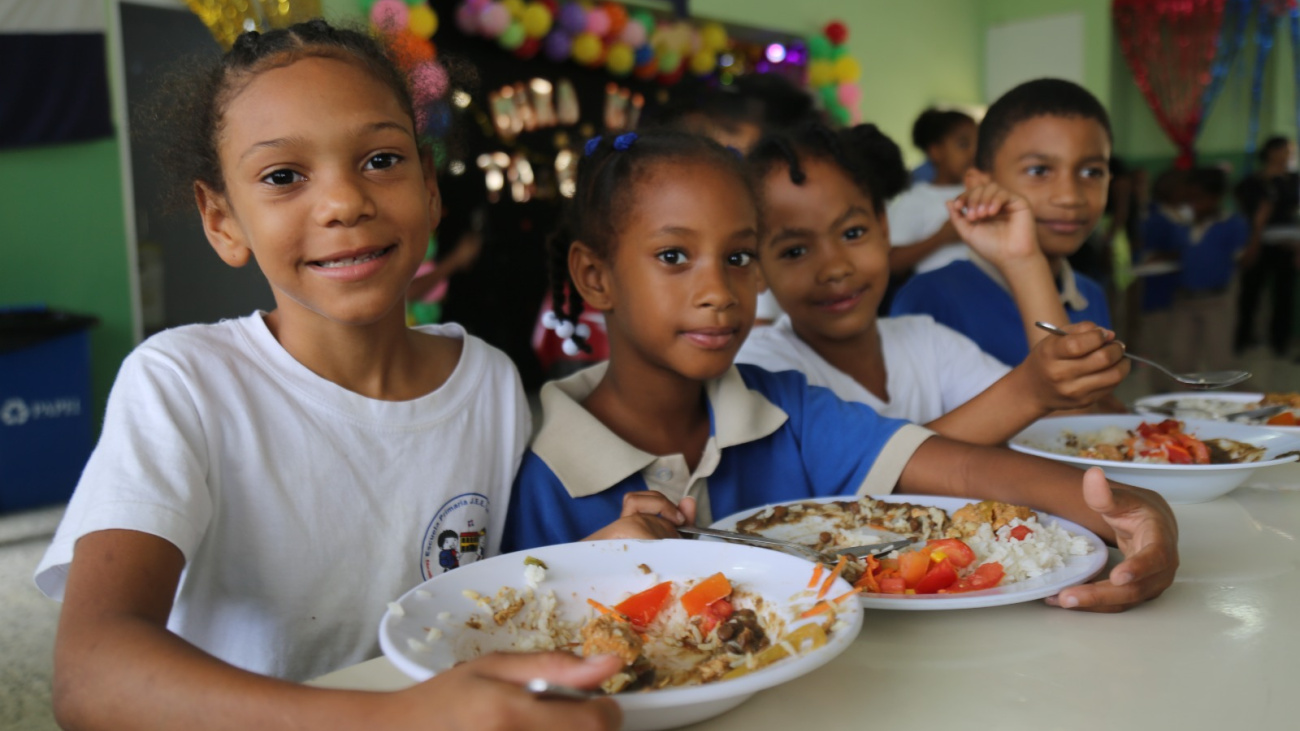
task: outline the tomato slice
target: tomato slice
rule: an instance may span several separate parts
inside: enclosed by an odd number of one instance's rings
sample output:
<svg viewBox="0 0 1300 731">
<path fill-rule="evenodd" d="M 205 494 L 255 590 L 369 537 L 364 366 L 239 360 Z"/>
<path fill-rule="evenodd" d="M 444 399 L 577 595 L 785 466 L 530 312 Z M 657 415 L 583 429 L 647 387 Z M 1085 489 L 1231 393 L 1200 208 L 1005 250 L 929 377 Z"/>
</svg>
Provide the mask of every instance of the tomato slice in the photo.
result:
<svg viewBox="0 0 1300 731">
<path fill-rule="evenodd" d="M 1033 530 L 1023 525 L 1019 525 L 1012 528 L 1010 532 L 1010 537 L 1015 540 L 1023 540 L 1033 533 Z"/>
<path fill-rule="evenodd" d="M 951 538 L 933 539 L 928 541 L 924 551 L 932 557 L 938 556 L 942 559 L 946 558 L 955 568 L 963 568 L 972 564 L 977 559 L 972 549 L 959 539 Z"/>
<path fill-rule="evenodd" d="M 1297 420 L 1295 414 L 1290 411 L 1284 411 L 1267 420 L 1267 425 L 1284 426 L 1297 426 Z"/>
<path fill-rule="evenodd" d="M 720 622 L 731 616 L 734 612 L 734 607 L 727 599 L 723 598 L 715 601 L 706 606 L 701 613 L 702 619 L 700 629 L 706 636 Z"/>
<path fill-rule="evenodd" d="M 1188 434 L 1179 432 L 1175 436 L 1181 446 L 1185 448 L 1189 453 L 1194 464 L 1209 464 L 1210 460 L 1208 447 L 1200 440 Z"/>
<path fill-rule="evenodd" d="M 957 581 L 957 572 L 947 558 L 933 563 L 928 571 L 915 588 L 916 594 L 934 594 L 949 587 Z"/>
<path fill-rule="evenodd" d="M 931 563 L 929 554 L 922 551 L 911 551 L 900 554 L 898 561 L 899 565 L 899 572 L 902 577 L 907 588 L 914 588 L 925 575 Z"/>
<path fill-rule="evenodd" d="M 952 585 L 939 593 L 960 593 L 981 590 L 996 587 L 1003 578 L 1005 573 L 1001 564 L 996 562 L 990 562 L 977 567 L 971 575 L 957 581 Z"/>
<path fill-rule="evenodd" d="M 701 613 L 708 605 L 731 594 L 732 590 L 731 584 L 720 571 L 699 583 L 683 594 L 680 601 L 690 617 Z"/>
<path fill-rule="evenodd" d="M 615 606 L 615 610 L 628 617 L 630 621 L 638 630 L 642 630 L 652 622 L 667 602 L 672 592 L 672 581 L 667 581 L 629 597 Z"/>
<path fill-rule="evenodd" d="M 1171 443 L 1163 445 L 1165 456 L 1171 464 L 1193 464 L 1192 456 L 1189 450 L 1178 444 Z"/>
<path fill-rule="evenodd" d="M 888 594 L 904 594 L 906 590 L 904 579 L 900 576 L 888 576 L 879 578 L 879 584 L 881 593 Z"/>
</svg>

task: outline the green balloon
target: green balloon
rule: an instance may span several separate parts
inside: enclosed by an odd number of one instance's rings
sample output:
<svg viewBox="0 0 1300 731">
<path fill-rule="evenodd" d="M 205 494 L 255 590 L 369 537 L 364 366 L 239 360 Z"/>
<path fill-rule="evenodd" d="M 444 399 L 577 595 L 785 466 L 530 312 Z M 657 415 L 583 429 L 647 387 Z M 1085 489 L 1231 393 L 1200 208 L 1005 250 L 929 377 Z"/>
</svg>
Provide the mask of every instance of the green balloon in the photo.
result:
<svg viewBox="0 0 1300 731">
<path fill-rule="evenodd" d="M 656 23 L 652 14 L 644 10 L 639 10 L 630 13 L 630 21 L 638 22 L 644 26 L 646 30 L 647 38 L 656 30 Z"/>
<path fill-rule="evenodd" d="M 818 88 L 817 91 L 821 98 L 824 104 L 828 109 L 840 103 L 838 98 L 837 87 L 833 84 Z"/>
<path fill-rule="evenodd" d="M 681 56 L 677 51 L 670 49 L 664 49 L 659 58 L 659 67 L 660 71 L 666 74 L 676 71 L 681 66 Z"/>
<path fill-rule="evenodd" d="M 372 7 L 376 0 L 358 0 L 358 5 L 362 13 L 367 17 L 368 17 Z"/>
<path fill-rule="evenodd" d="M 852 119 L 849 110 L 837 101 L 832 105 L 828 103 L 827 107 L 833 119 L 842 125 L 848 125 Z"/>
<path fill-rule="evenodd" d="M 522 46 L 526 39 L 526 33 L 522 23 L 518 21 L 514 21 L 501 34 L 498 39 L 499 45 L 505 49 L 512 51 L 517 49 Z"/>
<path fill-rule="evenodd" d="M 823 35 L 818 35 L 811 37 L 808 41 L 808 47 L 810 58 L 818 60 L 827 60 L 831 59 L 832 47 L 830 40 Z"/>
<path fill-rule="evenodd" d="M 836 61 L 847 55 L 847 49 L 843 46 L 832 46 L 830 53 L 830 60 Z"/>
</svg>

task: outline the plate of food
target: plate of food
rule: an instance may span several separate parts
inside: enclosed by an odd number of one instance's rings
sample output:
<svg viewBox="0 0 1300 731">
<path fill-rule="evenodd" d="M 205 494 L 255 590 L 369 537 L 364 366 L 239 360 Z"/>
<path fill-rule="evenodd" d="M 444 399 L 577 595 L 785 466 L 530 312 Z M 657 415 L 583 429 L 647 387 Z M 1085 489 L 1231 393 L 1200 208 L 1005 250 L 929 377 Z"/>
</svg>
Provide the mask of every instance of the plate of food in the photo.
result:
<svg viewBox="0 0 1300 731">
<path fill-rule="evenodd" d="M 1134 410 L 1141 414 L 1150 414 L 1177 419 L 1210 420 L 1223 420 L 1227 415 L 1274 405 L 1286 407 L 1282 412 L 1266 418 L 1245 418 L 1233 419 L 1234 423 L 1263 426 L 1283 432 L 1300 434 L 1300 392 L 1220 392 L 1204 393 L 1175 392 L 1147 396 L 1134 401 Z"/>
<path fill-rule="evenodd" d="M 739 512 L 713 524 L 714 528 L 790 540 L 823 550 L 889 541 L 900 534 L 917 540 L 916 545 L 877 559 L 846 562 L 839 571 L 859 589 L 859 601 L 865 608 L 905 610 L 946 610 L 1001 606 L 1054 596 L 1062 589 L 1089 580 L 1103 569 L 1109 557 L 1103 540 L 1088 530 L 1070 521 L 1003 503 L 924 495 L 893 495 L 855 498 L 846 496 L 792 501 Z"/>
<path fill-rule="evenodd" d="M 1289 434 L 1269 428 L 1218 421 L 1155 419 L 1149 416 L 1097 414 L 1046 418 L 1034 423 L 1011 440 L 1011 449 L 1083 467 L 1100 466 L 1115 481 L 1155 490 L 1173 504 L 1204 502 L 1225 494 L 1248 481 L 1256 471 L 1293 462 L 1300 456 L 1300 434 Z"/>
<path fill-rule="evenodd" d="M 498 556 L 457 568 L 426 581 L 391 603 L 378 628 L 383 654 L 400 670 L 419 682 L 461 662 L 495 651 L 569 650 L 581 655 L 613 653 L 625 658 L 625 668 L 602 686 L 622 707 L 625 731 L 671 728 L 704 720 L 733 708 L 757 692 L 801 676 L 825 664 L 849 646 L 862 626 L 862 611 L 848 582 L 841 578 L 808 588 L 811 563 L 760 548 L 716 542 L 666 540 L 658 541 L 599 541 L 556 545 Z"/>
</svg>

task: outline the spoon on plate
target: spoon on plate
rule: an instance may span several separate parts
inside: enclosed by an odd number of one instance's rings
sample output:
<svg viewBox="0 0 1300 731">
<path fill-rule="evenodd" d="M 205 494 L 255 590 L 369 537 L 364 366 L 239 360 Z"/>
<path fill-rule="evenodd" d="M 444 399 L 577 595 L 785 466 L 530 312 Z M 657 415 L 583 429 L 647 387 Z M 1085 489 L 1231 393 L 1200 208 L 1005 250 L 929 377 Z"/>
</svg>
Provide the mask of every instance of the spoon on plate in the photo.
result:
<svg viewBox="0 0 1300 731">
<path fill-rule="evenodd" d="M 1252 374 L 1248 371 L 1234 370 L 1184 373 L 1175 373 L 1164 366 L 1151 360 L 1134 355 L 1124 348 L 1124 356 L 1131 360 L 1143 363 L 1155 368 L 1175 380 L 1196 390 L 1205 390 L 1225 388 L 1238 384 L 1250 378 Z M 1064 336 L 1069 333 L 1054 325 L 1037 320 L 1036 326 L 1052 334 Z"/>
</svg>

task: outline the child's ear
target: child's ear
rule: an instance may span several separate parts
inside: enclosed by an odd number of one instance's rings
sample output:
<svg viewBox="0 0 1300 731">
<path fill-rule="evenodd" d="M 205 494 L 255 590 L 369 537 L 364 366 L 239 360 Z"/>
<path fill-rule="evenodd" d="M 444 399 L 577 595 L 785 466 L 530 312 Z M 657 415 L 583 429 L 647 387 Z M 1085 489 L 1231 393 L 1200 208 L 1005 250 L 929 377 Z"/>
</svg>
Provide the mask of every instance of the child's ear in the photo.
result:
<svg viewBox="0 0 1300 731">
<path fill-rule="evenodd" d="M 978 186 L 986 185 L 993 181 L 990 174 L 974 166 L 967 169 L 964 178 L 964 185 L 968 190 Z"/>
<path fill-rule="evenodd" d="M 613 308 L 613 290 L 609 267 L 605 261 L 590 248 L 578 240 L 570 245 L 568 260 L 569 272 L 573 284 L 588 306 L 598 311 L 607 312 Z"/>
<path fill-rule="evenodd" d="M 229 265 L 237 268 L 245 266 L 251 258 L 251 251 L 246 245 L 242 229 L 235 219 L 225 196 L 213 190 L 201 182 L 195 182 L 194 187 L 195 200 L 202 220 L 204 232 L 210 244 L 220 257 Z"/>
</svg>

